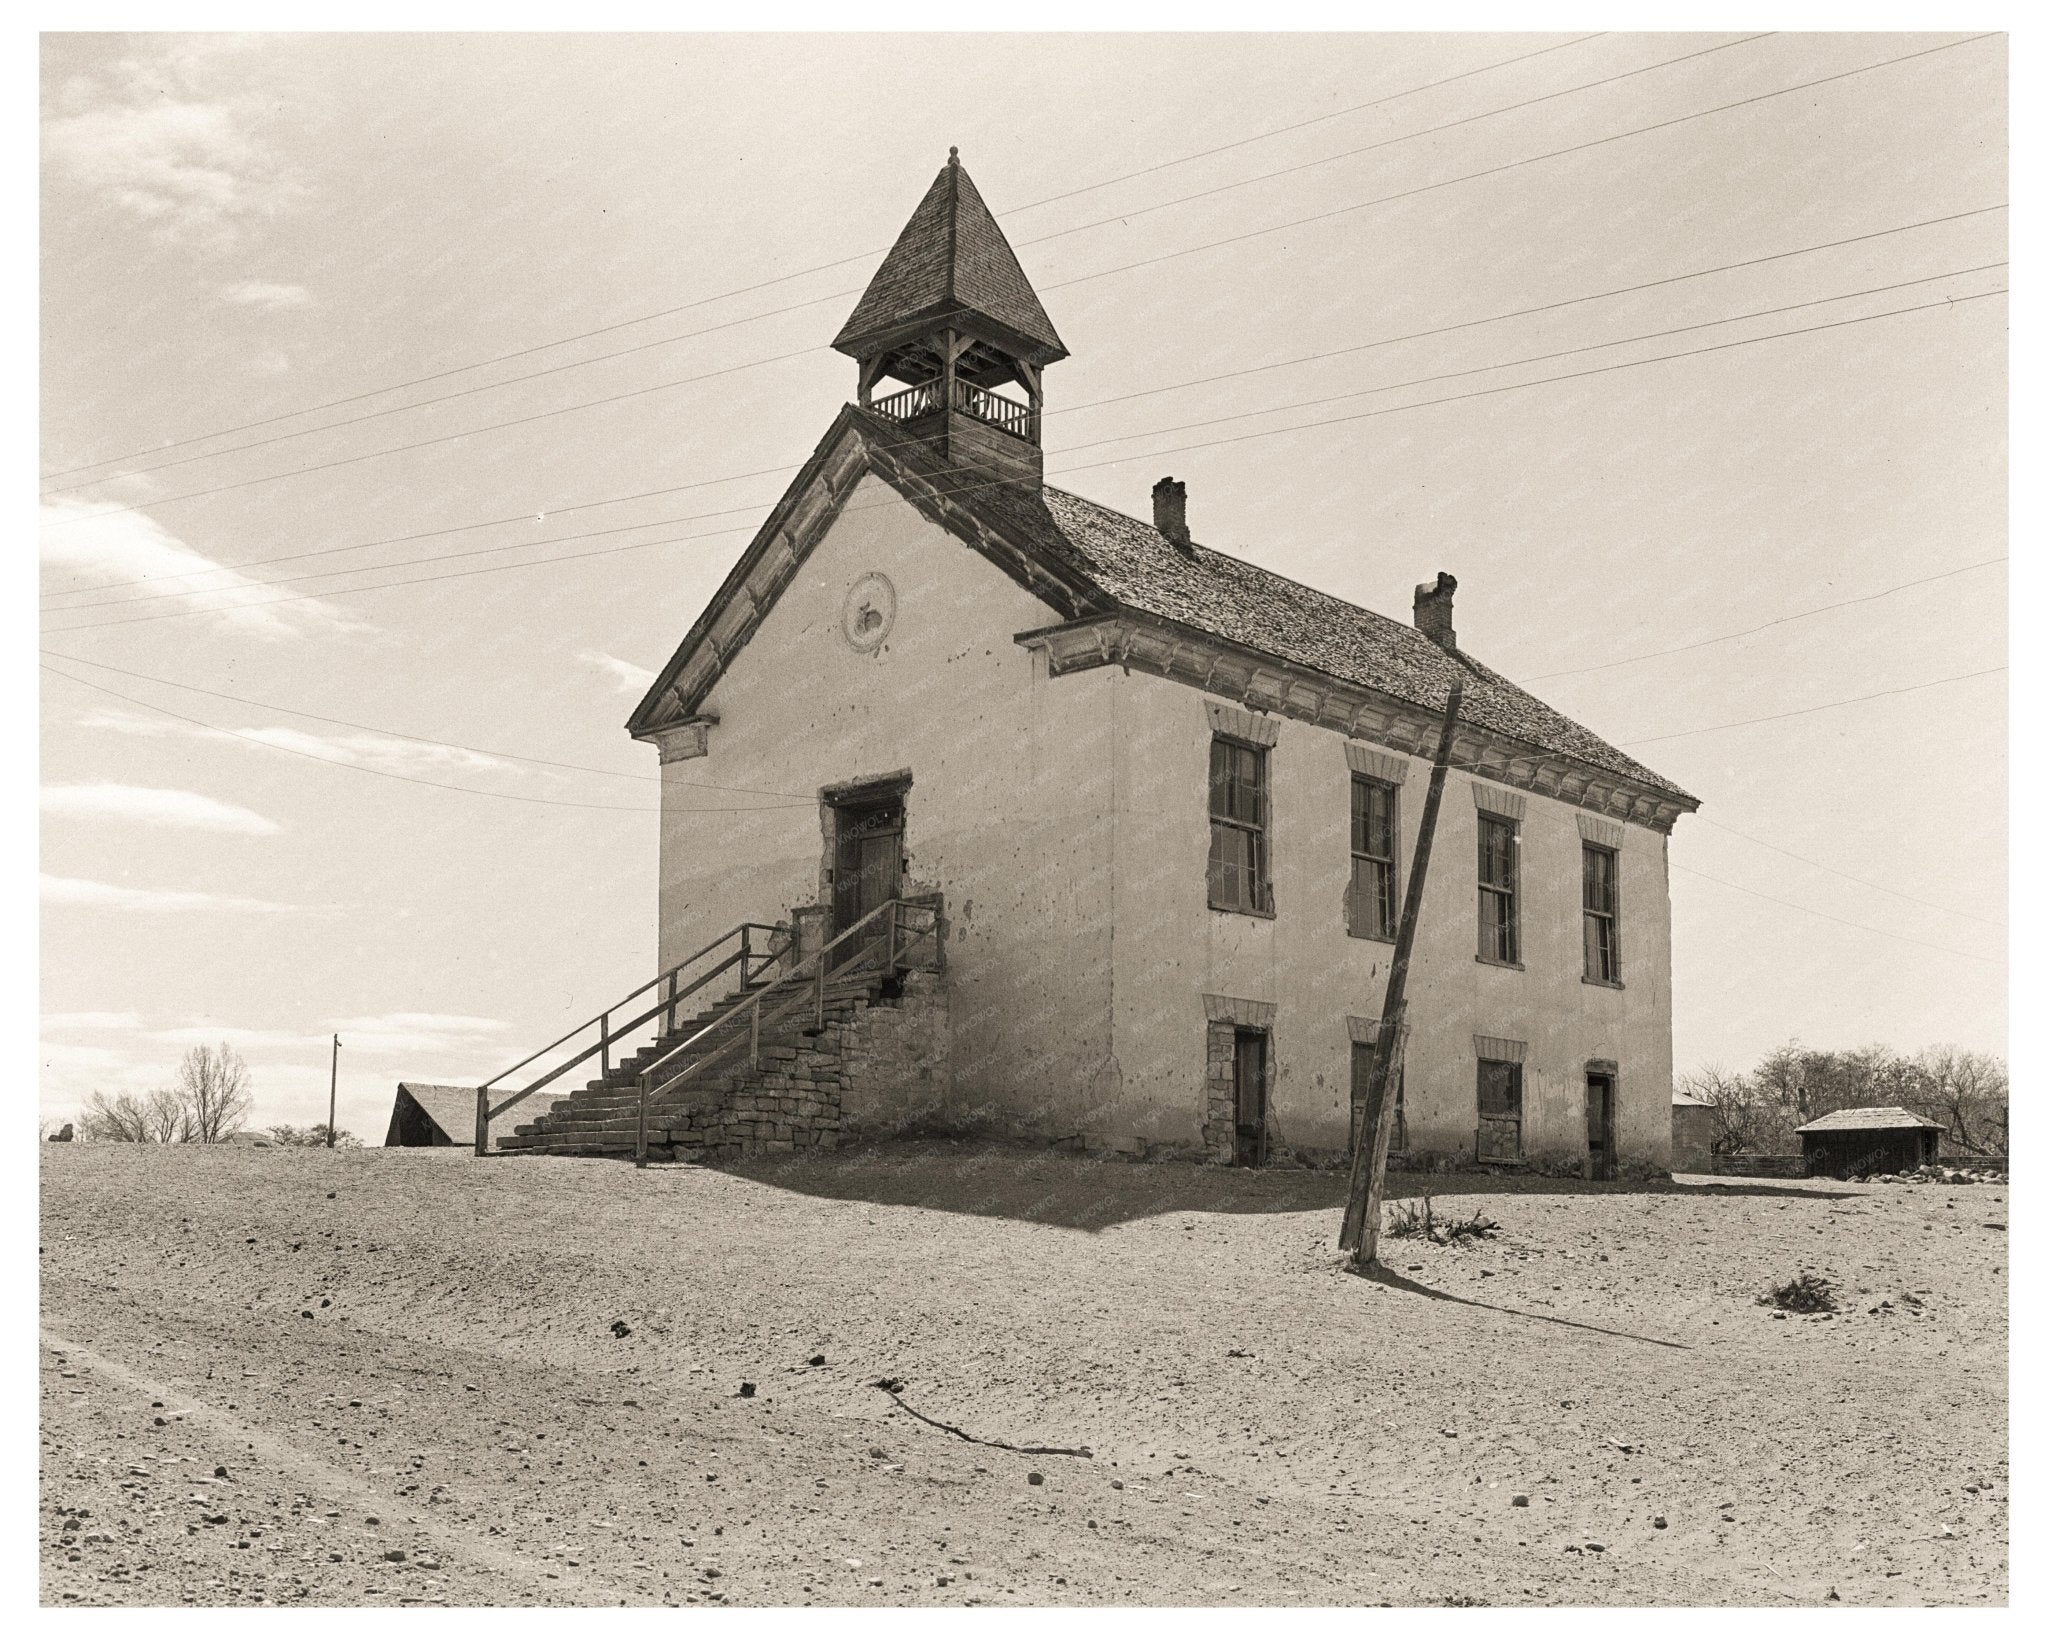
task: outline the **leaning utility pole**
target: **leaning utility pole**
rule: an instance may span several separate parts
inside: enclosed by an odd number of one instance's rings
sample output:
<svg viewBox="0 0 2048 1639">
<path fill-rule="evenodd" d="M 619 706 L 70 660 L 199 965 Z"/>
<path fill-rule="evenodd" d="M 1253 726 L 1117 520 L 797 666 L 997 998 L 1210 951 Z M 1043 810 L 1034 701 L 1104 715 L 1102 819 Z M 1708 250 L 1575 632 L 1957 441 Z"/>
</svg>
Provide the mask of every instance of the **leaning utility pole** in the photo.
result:
<svg viewBox="0 0 2048 1639">
<path fill-rule="evenodd" d="M 1349 1269 L 1365 1273 L 1375 1268 L 1387 1156 L 1392 1129 L 1392 1090 L 1398 1086 L 1407 1035 L 1405 987 L 1436 824 L 1463 697 L 1462 679 L 1452 684 L 1425 801 L 1368 1080 L 1362 1121 L 1357 1121 L 1347 1206 L 1340 1237 L 1340 1248 L 1350 1252 Z"/>
<path fill-rule="evenodd" d="M 336 1088 L 338 1077 L 338 1058 L 339 1040 L 337 1034 L 332 1037 L 330 1072 L 330 1108 L 326 1134 L 326 1147 L 332 1149 L 335 1145 L 336 1101 Z"/>
</svg>

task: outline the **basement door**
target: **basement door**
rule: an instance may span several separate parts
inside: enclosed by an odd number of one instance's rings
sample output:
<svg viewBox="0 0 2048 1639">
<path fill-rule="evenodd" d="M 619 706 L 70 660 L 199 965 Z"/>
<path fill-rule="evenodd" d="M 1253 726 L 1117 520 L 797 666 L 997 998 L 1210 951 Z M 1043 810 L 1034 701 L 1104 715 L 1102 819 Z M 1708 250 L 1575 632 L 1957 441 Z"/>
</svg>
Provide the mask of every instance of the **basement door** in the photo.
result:
<svg viewBox="0 0 2048 1639">
<path fill-rule="evenodd" d="M 1250 1167 L 1263 1166 L 1266 1156 L 1266 1125 L 1268 1038 L 1264 1030 L 1240 1029 L 1235 1033 L 1234 1052 L 1235 1135 L 1233 1164 Z"/>
<path fill-rule="evenodd" d="M 1612 1179 L 1615 1175 L 1614 1130 L 1614 1076 L 1603 1072 L 1588 1072 L 1586 1079 L 1586 1107 L 1588 1130 L 1588 1153 L 1587 1176 L 1591 1179 Z"/>
<path fill-rule="evenodd" d="M 863 799 L 855 796 L 835 803 L 835 838 L 833 888 L 834 933 L 846 931 L 877 907 L 900 895 L 906 811 L 900 793 Z M 885 937 L 886 931 L 878 922 L 872 935 Z"/>
</svg>

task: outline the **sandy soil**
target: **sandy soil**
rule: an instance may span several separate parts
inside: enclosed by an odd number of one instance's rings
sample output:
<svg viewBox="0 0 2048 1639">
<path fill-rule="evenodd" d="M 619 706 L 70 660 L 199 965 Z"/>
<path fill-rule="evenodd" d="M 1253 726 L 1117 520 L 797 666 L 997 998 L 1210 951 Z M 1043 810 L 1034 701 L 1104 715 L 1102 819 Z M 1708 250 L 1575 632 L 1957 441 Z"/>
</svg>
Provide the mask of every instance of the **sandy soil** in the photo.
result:
<svg viewBox="0 0 2048 1639">
<path fill-rule="evenodd" d="M 1345 1276 L 1333 1248 L 1342 1181 L 938 1146 L 894 1147 L 718 1170 L 428 1152 L 47 1146 L 43 1159 L 42 1571 L 47 1604 L 1312 1604 L 2003 1603 L 2007 1561 L 2005 1189 L 1688 1181 L 1652 1189 L 1489 1178 L 1431 1179 L 1439 1209 L 1487 1211 L 1505 1233 L 1465 1249 L 1392 1241 L 1390 1280 Z M 1778 1317 L 1754 1295 L 1806 1268 L 1833 1276 L 1847 1296 L 1836 1318 Z M 964 1441 L 901 1407 L 986 1439 L 1091 1452 L 1040 1456 Z"/>
</svg>

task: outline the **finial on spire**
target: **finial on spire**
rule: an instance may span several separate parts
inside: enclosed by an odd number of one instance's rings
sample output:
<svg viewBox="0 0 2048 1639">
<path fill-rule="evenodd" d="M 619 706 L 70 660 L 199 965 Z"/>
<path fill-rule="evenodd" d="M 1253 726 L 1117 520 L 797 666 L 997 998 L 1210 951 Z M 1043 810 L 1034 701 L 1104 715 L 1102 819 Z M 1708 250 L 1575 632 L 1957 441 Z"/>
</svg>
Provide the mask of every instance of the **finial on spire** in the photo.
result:
<svg viewBox="0 0 2048 1639">
<path fill-rule="evenodd" d="M 957 146 L 951 146 L 949 149 L 949 165 L 957 167 L 959 163 L 959 150 Z"/>
</svg>

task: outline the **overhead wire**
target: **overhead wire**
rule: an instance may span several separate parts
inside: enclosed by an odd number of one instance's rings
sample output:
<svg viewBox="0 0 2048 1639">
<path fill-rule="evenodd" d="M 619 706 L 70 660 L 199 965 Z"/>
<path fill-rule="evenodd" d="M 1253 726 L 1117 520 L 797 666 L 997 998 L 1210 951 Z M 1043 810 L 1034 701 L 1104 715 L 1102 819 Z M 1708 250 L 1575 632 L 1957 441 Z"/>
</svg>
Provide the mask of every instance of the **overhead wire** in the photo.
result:
<svg viewBox="0 0 2048 1639">
<path fill-rule="evenodd" d="M 1860 75 L 1992 37 L 1979 34 L 1632 129 L 1326 211 L 1043 285 L 1043 290 L 1052 291 L 1253 239 L 1535 164 Z M 50 527 L 65 527 L 104 517 L 220 494 L 351 465 L 628 400 L 690 384 L 696 377 L 639 387 L 490 424 L 209 487 L 86 512 L 52 522 Z"/>
<path fill-rule="evenodd" d="M 441 738 L 415 734 L 383 726 L 316 714 L 298 708 L 213 689 L 116 666 L 61 651 L 43 649 L 44 656 L 138 680 L 334 726 L 490 757 L 533 763 L 545 767 L 639 781 L 740 794 L 788 798 L 801 801 L 815 800 L 801 793 L 675 779 L 667 776 L 642 774 L 544 758 L 497 748 L 485 748 Z"/>
<path fill-rule="evenodd" d="M 2010 668 L 1999 666 L 1879 691 L 1764 716 L 1713 724 L 1669 733 L 1615 741 L 1616 745 L 1624 749 L 1735 728 L 1752 726 L 1810 715 L 1876 699 L 1918 692 L 1945 685 L 2005 673 Z"/>
<path fill-rule="evenodd" d="M 1250 375 L 1312 363 L 1560 309 L 1814 253 L 2008 209 L 2001 203 L 1761 256 L 1665 276 L 1640 283 L 1317 352 L 1049 409 L 1042 413 L 1046 419 Z M 231 573 L 245 568 L 402 544 L 443 535 L 534 521 L 535 514 L 521 514 L 404 535 L 230 562 L 180 574 L 141 577 L 47 593 L 46 598 L 72 597 L 166 580 L 187 580 L 205 573 Z M 795 466 L 783 465 L 631 494 L 555 507 L 541 517 L 642 500 L 722 483 L 794 472 Z M 686 521 L 665 518 L 518 544 L 534 546 Z M 71 603 L 70 609 L 95 606 Z"/>
<path fill-rule="evenodd" d="M 1806 300 L 1516 359 L 1489 363 L 1211 418 L 1103 438 L 1067 447 L 1068 451 L 1157 436 L 1160 432 L 1190 430 L 1254 417 L 1337 402 L 1623 346 L 1877 294 L 2004 267 L 2003 261 L 1947 271 L 1874 287 Z M 702 520 L 737 513 L 756 514 L 758 506 L 750 504 L 695 514 L 574 533 L 549 540 L 497 544 L 409 559 L 394 567 L 515 551 L 563 541 Z M 175 588 L 128 597 L 68 604 L 49 612 L 65 614 L 80 610 L 246 590 L 247 586 L 213 588 Z M 378 566 L 355 565 L 262 579 L 248 584 L 274 586 L 321 578 L 364 573 Z"/>
<path fill-rule="evenodd" d="M 663 811 L 657 807 L 586 802 L 495 791 L 426 778 L 328 756 L 211 723 L 41 662 L 40 669 L 85 688 L 202 729 L 342 769 L 416 785 L 471 795 L 537 805 L 653 815 Z M 802 802 L 785 802 L 679 810 L 688 813 L 753 813 L 816 807 L 815 798 Z"/>
<path fill-rule="evenodd" d="M 1078 472 L 1195 449 L 1225 446 L 1580 379 L 1926 311 L 1953 308 L 1964 303 L 2007 293 L 2003 288 L 1995 290 L 1670 353 L 1430 399 L 1115 456 L 1067 468 Z M 743 524 L 667 538 L 469 569 L 225 605 L 180 609 L 46 628 L 50 635 L 237 609 L 262 608 L 313 598 L 326 598 L 482 574 L 503 572 L 700 540 L 746 531 L 755 526 Z M 1096 442 L 1124 442 L 1132 434 Z M 240 587 L 209 590 L 241 592 Z M 960 486 L 963 491 L 986 486 Z"/>
<path fill-rule="evenodd" d="M 1514 681 L 1523 685 L 1565 677 L 1594 673 L 1644 661 L 1686 653 L 1749 636 L 1832 611 L 1886 598 L 1900 592 L 2009 562 L 2009 556 L 2002 554 L 1874 591 L 1778 617 L 1741 630 L 1672 647 L 1581 666 L 1526 676 Z"/>
<path fill-rule="evenodd" d="M 685 304 L 644 314 L 493 357 L 237 425 L 188 436 L 154 446 L 41 474 L 44 480 L 121 462 L 327 410 L 495 365 L 656 320 L 885 254 L 888 247 L 879 247 L 699 298 Z M 1584 44 L 1604 36 L 1596 32 L 1464 71 L 1359 104 L 1127 172 L 1011 208 L 1005 215 L 1012 217 L 1048 205 L 1348 115 L 1366 111 L 1435 88 Z M 733 322 L 742 323 L 841 298 L 846 293 L 837 293 Z"/>
<path fill-rule="evenodd" d="M 1890 895 L 1910 903 L 2003 930 L 2007 927 L 2006 923 L 1957 909 L 1950 905 L 1909 894 L 1888 885 L 1863 878 L 1714 820 L 1703 814 L 1690 816 L 1694 824 L 1702 824 L 1865 888 Z"/>
<path fill-rule="evenodd" d="M 1728 881 L 1674 861 L 1672 869 L 1759 899 L 1868 933 L 1968 960 L 2002 965 L 2005 958 L 1984 956 L 1894 933 L 1889 930 L 1858 922 Z"/>
</svg>

